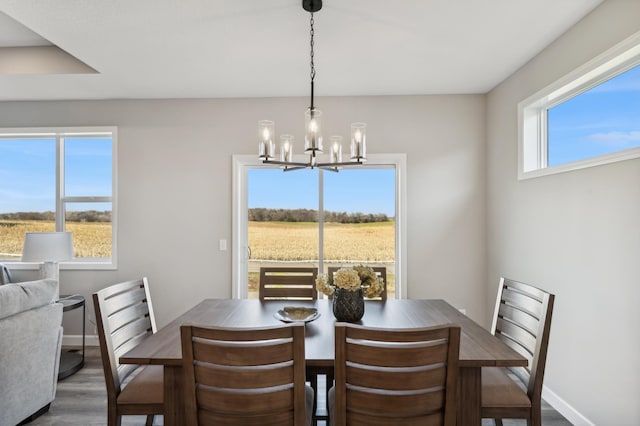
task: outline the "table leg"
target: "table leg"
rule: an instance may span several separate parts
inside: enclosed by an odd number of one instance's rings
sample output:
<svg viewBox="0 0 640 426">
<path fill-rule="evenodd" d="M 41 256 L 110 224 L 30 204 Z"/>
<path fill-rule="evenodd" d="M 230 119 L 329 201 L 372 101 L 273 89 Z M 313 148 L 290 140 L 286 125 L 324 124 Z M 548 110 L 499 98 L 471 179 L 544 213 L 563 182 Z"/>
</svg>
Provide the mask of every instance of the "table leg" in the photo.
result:
<svg viewBox="0 0 640 426">
<path fill-rule="evenodd" d="M 309 378 L 310 385 L 314 392 L 314 400 L 312 410 L 313 410 L 312 414 L 315 418 L 316 414 L 317 408 L 318 393 L 317 388 L 318 390 L 317 384 L 318 382 L 316 373 L 311 375 L 308 375 L 308 380 Z"/>
<path fill-rule="evenodd" d="M 179 426 L 183 424 L 184 414 L 184 392 L 182 368 L 181 366 L 173 366 L 165 365 L 164 370 L 164 403 L 165 407 L 164 420 L 164 426 Z"/>
<path fill-rule="evenodd" d="M 461 426 L 481 426 L 481 367 L 462 367 L 459 369 L 458 386 L 458 399 L 457 424 Z"/>
<path fill-rule="evenodd" d="M 315 394 L 313 412 L 314 424 L 317 424 L 318 419 L 327 422 L 328 422 L 328 410 L 329 406 L 328 401 L 328 392 L 333 384 L 333 366 L 311 366 L 307 365 L 306 372 L 307 377 L 314 389 Z M 318 393 L 317 378 L 319 374 L 326 375 L 326 388 L 324 398 L 326 405 L 326 412 L 318 412 L 317 407 L 317 402 L 319 397 Z"/>
</svg>

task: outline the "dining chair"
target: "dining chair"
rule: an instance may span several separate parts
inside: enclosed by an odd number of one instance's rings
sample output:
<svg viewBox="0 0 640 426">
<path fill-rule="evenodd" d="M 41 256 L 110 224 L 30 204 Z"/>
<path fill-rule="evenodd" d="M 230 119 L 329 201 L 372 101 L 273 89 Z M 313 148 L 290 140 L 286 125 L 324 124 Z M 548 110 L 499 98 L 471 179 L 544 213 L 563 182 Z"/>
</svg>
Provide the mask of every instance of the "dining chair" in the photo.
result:
<svg viewBox="0 0 640 426">
<path fill-rule="evenodd" d="M 119 356 L 133 348 L 149 335 L 156 332 L 156 327 L 147 278 L 112 285 L 93 294 L 93 298 L 103 367 L 107 391 L 108 413 L 108 426 L 121 425 L 121 415 L 147 415 L 146 425 L 152 425 L 154 416 L 164 413 L 163 392 L 163 367 L 154 365 L 142 367 L 137 365 L 119 364 Z"/>
<path fill-rule="evenodd" d="M 260 267 L 259 292 L 259 298 L 261 301 L 270 300 L 289 300 L 294 301 L 303 300 L 307 301 L 316 300 L 318 295 L 315 282 L 317 277 L 318 271 L 318 267 L 289 267 L 284 266 L 280 267 Z M 317 394 L 318 386 L 318 371 L 309 371 L 308 380 L 314 393 Z M 317 401 L 314 400 L 313 413 L 315 413 L 317 406 Z"/>
<path fill-rule="evenodd" d="M 501 277 L 495 308 L 491 332 L 516 351 L 528 359 L 528 367 L 482 367 L 482 418 L 493 418 L 496 424 L 502 426 L 502 418 L 511 418 L 526 419 L 529 426 L 541 426 L 541 397 L 553 307 L 555 296 L 533 286 Z"/>
<path fill-rule="evenodd" d="M 330 394 L 329 407 L 332 426 L 387 425 L 455 425 L 457 404 L 456 398 L 460 337 L 460 327 L 456 325 L 409 329 L 382 329 L 338 322 L 335 327 L 335 385 Z"/>
<path fill-rule="evenodd" d="M 186 424 L 191 426 L 224 425 L 267 425 L 290 426 L 311 425 L 311 409 L 314 395 L 312 389 L 305 385 L 305 325 L 299 323 L 262 328 L 227 328 L 181 325 L 181 337 L 185 390 Z"/>
<path fill-rule="evenodd" d="M 259 300 L 317 300 L 316 280 L 318 271 L 318 267 L 260 267 L 259 290 Z"/>
<path fill-rule="evenodd" d="M 383 290 L 380 296 L 372 298 L 364 298 L 367 300 L 376 300 L 387 301 L 387 267 L 372 267 L 373 271 L 375 272 L 377 276 L 383 278 Z M 328 267 L 327 271 L 330 276 L 332 276 L 342 267 Z"/>
</svg>

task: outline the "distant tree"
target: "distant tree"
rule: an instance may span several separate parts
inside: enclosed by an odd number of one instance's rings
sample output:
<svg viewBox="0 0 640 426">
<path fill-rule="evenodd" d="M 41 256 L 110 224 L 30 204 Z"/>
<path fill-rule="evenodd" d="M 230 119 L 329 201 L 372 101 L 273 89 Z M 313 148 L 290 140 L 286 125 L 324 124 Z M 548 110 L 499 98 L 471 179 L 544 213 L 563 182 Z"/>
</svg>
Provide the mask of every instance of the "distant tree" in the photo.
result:
<svg viewBox="0 0 640 426">
<path fill-rule="evenodd" d="M 318 222 L 318 214 L 317 210 L 309 209 L 278 209 L 256 208 L 250 208 L 248 212 L 248 220 L 262 222 L 274 221 L 281 222 Z M 377 213 L 379 214 L 358 212 L 354 213 L 325 211 L 323 212 L 325 222 L 331 222 L 347 224 L 350 223 L 363 223 L 386 222 L 393 219 L 383 213 Z"/>
<path fill-rule="evenodd" d="M 87 211 L 69 211 L 66 216 L 66 220 L 72 222 L 111 222 L 112 214 L 111 216 L 111 211 L 102 211 L 91 210 Z M 0 219 L 5 220 L 26 220 L 49 221 L 55 221 L 55 213 L 50 211 L 47 212 L 20 212 L 0 214 Z"/>
</svg>

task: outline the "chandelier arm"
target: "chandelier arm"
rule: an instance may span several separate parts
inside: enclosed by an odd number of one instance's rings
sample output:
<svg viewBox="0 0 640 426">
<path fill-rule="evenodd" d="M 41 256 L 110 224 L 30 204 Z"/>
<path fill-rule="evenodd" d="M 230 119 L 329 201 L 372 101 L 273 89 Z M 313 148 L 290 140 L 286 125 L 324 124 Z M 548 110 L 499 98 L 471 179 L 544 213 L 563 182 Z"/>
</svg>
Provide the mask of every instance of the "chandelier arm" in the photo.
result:
<svg viewBox="0 0 640 426">
<path fill-rule="evenodd" d="M 290 162 L 275 160 L 263 160 L 263 164 L 272 164 L 288 166 L 292 166 L 299 167 L 303 168 L 312 166 L 311 165 L 311 163 Z"/>
<path fill-rule="evenodd" d="M 322 167 L 318 166 L 319 169 L 326 171 L 335 172 L 333 173 L 338 173 L 339 171 L 338 167 Z"/>
<path fill-rule="evenodd" d="M 340 166 L 344 166 L 348 167 L 349 166 L 364 165 L 364 162 L 363 162 L 359 159 L 355 161 L 344 162 L 328 163 L 317 163 L 315 166 L 319 168 L 330 168 Z"/>
<path fill-rule="evenodd" d="M 283 168 L 283 172 L 288 172 L 292 171 L 306 169 L 310 167 L 305 166 L 301 166 L 289 167 L 287 166 Z"/>
<path fill-rule="evenodd" d="M 311 161 L 306 163 L 298 162 L 291 162 L 275 160 L 263 160 L 263 164 L 271 164 L 289 166 L 294 166 L 287 168 L 291 170 L 298 168 L 315 168 L 330 169 L 334 169 L 339 166 L 345 167 L 351 166 L 362 165 L 365 163 L 360 159 L 355 161 L 343 162 L 318 163 L 314 164 Z"/>
</svg>

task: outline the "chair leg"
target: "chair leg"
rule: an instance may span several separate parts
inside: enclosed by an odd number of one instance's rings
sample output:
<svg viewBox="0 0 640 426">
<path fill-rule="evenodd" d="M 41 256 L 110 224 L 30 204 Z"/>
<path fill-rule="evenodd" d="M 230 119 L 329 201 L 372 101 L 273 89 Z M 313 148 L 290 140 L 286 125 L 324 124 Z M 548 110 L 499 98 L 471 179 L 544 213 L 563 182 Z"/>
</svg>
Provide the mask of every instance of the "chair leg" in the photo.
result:
<svg viewBox="0 0 640 426">
<path fill-rule="evenodd" d="M 542 426 L 541 417 L 539 416 L 534 415 L 532 419 L 527 419 L 527 426 Z"/>
<path fill-rule="evenodd" d="M 502 419 L 494 419 L 494 422 L 496 426 L 503 426 Z"/>
<path fill-rule="evenodd" d="M 146 421 L 145 426 L 152 426 L 153 424 L 154 419 L 154 415 L 148 415 Z"/>
<path fill-rule="evenodd" d="M 530 426 L 541 426 L 542 424 L 541 407 L 541 402 L 539 401 L 534 401 L 531 408 L 530 417 L 527 421 L 527 425 Z"/>
<path fill-rule="evenodd" d="M 109 409 L 108 416 L 108 426 L 121 426 L 121 416 L 116 414 L 110 410 Z"/>
</svg>

